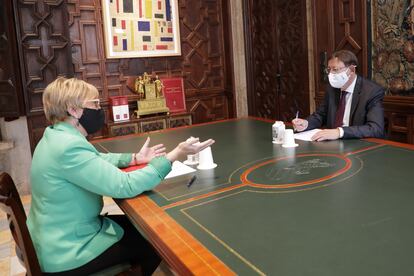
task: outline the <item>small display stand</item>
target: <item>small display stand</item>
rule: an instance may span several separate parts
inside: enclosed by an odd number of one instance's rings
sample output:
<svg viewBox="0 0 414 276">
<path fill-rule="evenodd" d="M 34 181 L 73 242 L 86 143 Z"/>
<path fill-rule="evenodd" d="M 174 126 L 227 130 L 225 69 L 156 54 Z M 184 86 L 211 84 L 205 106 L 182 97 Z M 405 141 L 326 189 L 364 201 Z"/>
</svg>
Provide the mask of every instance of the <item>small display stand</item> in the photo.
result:
<svg viewBox="0 0 414 276">
<path fill-rule="evenodd" d="M 141 133 L 152 131 L 163 130 L 163 129 L 179 127 L 192 125 L 192 120 L 191 113 L 175 113 L 168 115 L 162 115 L 152 116 L 144 118 L 132 118 L 128 121 L 117 122 L 113 122 L 109 121 L 107 125 L 108 129 L 108 134 L 110 137 Z"/>
<path fill-rule="evenodd" d="M 115 96 L 113 97 L 109 97 L 110 109 L 112 116 L 113 121 L 116 122 L 129 120 L 129 111 L 128 100 L 126 96 Z"/>
</svg>

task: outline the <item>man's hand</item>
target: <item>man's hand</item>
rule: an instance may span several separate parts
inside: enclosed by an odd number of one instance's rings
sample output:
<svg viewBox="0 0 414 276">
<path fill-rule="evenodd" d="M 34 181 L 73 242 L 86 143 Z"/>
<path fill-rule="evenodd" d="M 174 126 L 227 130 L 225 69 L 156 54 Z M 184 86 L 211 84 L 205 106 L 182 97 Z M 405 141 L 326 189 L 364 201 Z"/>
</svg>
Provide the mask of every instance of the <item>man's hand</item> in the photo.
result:
<svg viewBox="0 0 414 276">
<path fill-rule="evenodd" d="M 304 119 L 298 118 L 294 119 L 293 118 L 292 122 L 294 129 L 295 130 L 299 132 L 303 131 L 304 130 L 308 127 L 308 121 Z"/>
<path fill-rule="evenodd" d="M 312 141 L 317 141 L 332 140 L 336 140 L 340 138 L 340 132 L 338 128 L 334 129 L 326 129 L 319 131 L 311 137 Z"/>
</svg>

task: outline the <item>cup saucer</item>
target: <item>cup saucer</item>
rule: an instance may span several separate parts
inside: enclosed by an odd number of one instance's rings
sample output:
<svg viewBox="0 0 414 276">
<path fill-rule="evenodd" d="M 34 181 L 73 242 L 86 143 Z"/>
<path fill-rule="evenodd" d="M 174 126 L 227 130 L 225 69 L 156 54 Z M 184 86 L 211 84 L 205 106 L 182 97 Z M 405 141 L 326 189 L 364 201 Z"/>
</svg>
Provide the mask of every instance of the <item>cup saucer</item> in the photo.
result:
<svg viewBox="0 0 414 276">
<path fill-rule="evenodd" d="M 283 144 L 282 147 L 287 148 L 296 147 L 299 145 L 295 143 L 296 144 L 289 144 L 287 145 Z"/>
<path fill-rule="evenodd" d="M 186 165 L 195 165 L 199 163 L 196 161 L 195 161 L 186 160 L 182 162 Z"/>
<path fill-rule="evenodd" d="M 218 166 L 216 165 L 218 164 L 214 163 L 206 166 L 202 166 L 202 165 L 197 166 L 197 169 L 202 170 L 207 170 L 212 169 Z"/>
</svg>

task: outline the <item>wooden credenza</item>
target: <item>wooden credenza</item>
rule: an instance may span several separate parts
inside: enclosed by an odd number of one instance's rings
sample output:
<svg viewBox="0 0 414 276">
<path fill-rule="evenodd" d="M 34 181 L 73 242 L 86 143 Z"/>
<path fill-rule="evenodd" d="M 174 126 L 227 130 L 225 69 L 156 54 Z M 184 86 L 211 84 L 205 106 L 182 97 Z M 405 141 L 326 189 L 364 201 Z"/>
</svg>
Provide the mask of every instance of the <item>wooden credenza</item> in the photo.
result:
<svg viewBox="0 0 414 276">
<path fill-rule="evenodd" d="M 414 97 L 410 96 L 386 96 L 384 99 L 384 108 L 386 123 L 387 139 L 400 142 L 414 144 Z"/>
<path fill-rule="evenodd" d="M 109 137 L 119 136 L 131 134 L 141 133 L 169 128 L 184 126 L 188 126 L 192 124 L 192 120 L 191 113 L 180 113 L 178 114 L 172 114 L 168 115 L 154 116 L 143 118 L 134 118 L 127 121 L 117 122 L 110 122 L 107 124 L 108 132 Z"/>
</svg>

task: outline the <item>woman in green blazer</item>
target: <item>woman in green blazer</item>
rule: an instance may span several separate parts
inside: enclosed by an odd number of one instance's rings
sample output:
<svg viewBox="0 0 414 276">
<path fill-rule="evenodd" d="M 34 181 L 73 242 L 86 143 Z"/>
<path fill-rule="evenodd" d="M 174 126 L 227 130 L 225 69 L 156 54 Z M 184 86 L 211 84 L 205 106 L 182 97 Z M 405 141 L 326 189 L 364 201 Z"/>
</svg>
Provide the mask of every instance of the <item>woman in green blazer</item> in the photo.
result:
<svg viewBox="0 0 414 276">
<path fill-rule="evenodd" d="M 104 125 L 104 114 L 99 104 L 99 93 L 95 87 L 81 80 L 59 78 L 47 86 L 43 94 L 44 113 L 52 125 L 47 127 L 42 138 L 36 148 L 33 157 L 31 171 L 32 203 L 27 223 L 39 260 L 42 271 L 54 275 L 87 275 L 118 263 L 128 262 L 141 264 L 144 274 L 149 275 L 155 270 L 160 260 L 152 247 L 134 228 L 124 216 L 100 216 L 103 206 L 102 196 L 121 198 L 133 197 L 145 191 L 153 189 L 169 172 L 173 161 L 187 154 L 194 154 L 215 142 L 210 139 L 198 144 L 198 138 L 191 138 L 181 143 L 167 154 L 163 145 L 149 146 L 149 137 L 138 153 L 100 153 L 84 137 L 99 130 Z M 126 174 L 117 168 L 148 162 L 146 167 Z"/>
</svg>

